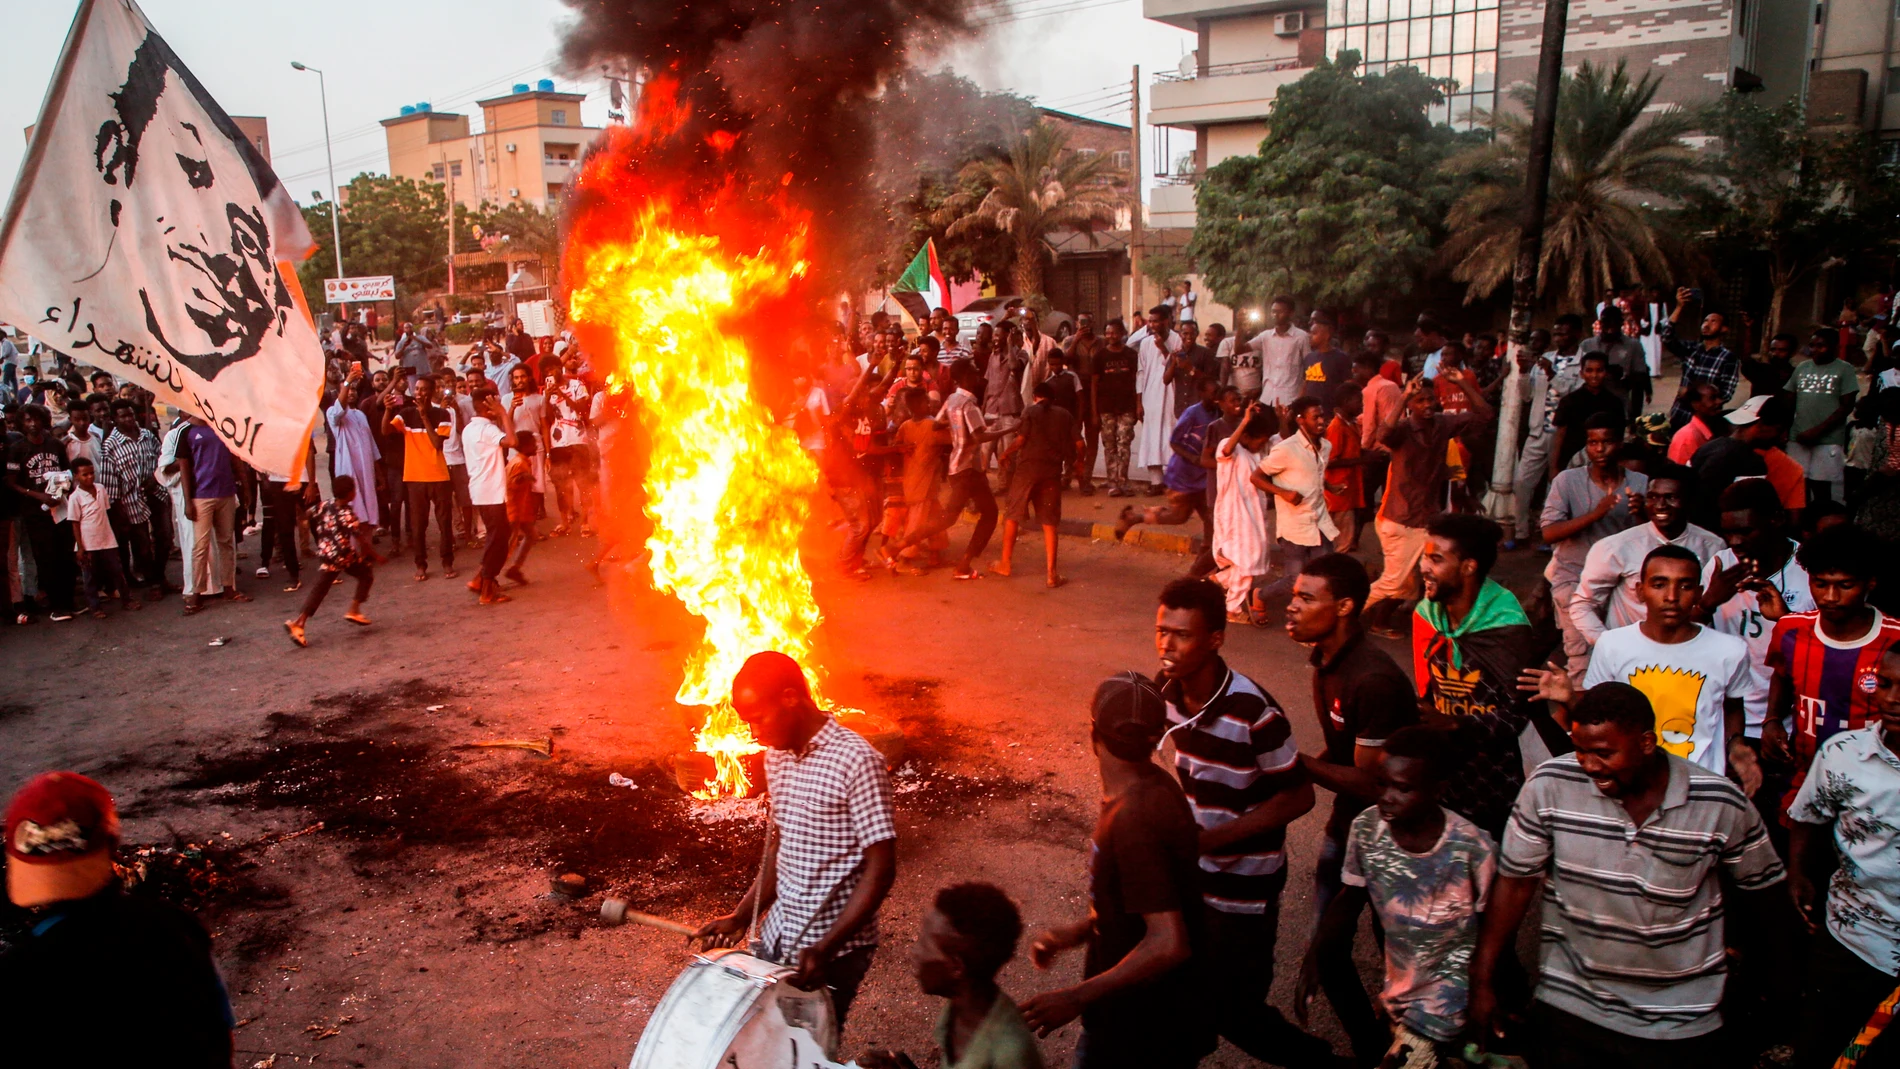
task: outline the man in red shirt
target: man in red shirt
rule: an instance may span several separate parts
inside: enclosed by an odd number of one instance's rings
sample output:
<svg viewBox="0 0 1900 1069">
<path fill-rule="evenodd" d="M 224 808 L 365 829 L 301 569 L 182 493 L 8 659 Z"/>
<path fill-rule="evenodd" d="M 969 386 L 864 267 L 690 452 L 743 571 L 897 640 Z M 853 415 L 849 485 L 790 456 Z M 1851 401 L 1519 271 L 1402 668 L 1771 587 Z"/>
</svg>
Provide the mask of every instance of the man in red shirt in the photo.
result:
<svg viewBox="0 0 1900 1069">
<path fill-rule="evenodd" d="M 1325 474 L 1324 489 L 1327 510 L 1339 532 L 1334 542 L 1335 551 L 1343 553 L 1357 552 L 1358 544 L 1357 510 L 1365 506 L 1364 469 L 1366 464 L 1359 421 L 1363 407 L 1363 390 L 1355 383 L 1346 383 L 1334 395 L 1334 413 L 1325 433 L 1325 440 L 1331 444 L 1331 451 Z"/>
</svg>

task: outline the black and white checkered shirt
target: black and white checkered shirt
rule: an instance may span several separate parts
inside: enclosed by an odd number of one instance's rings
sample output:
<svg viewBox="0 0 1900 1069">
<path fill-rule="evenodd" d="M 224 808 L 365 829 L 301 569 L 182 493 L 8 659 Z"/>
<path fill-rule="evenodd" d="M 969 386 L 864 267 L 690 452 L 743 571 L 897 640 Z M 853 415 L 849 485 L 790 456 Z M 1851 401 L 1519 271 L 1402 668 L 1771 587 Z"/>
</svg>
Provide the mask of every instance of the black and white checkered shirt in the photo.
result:
<svg viewBox="0 0 1900 1069">
<path fill-rule="evenodd" d="M 758 934 L 766 958 L 791 964 L 799 952 L 821 940 L 838 919 L 862 877 L 860 866 L 867 847 L 896 837 L 891 788 L 883 757 L 861 737 L 829 718 L 800 753 L 768 749 L 764 763 L 778 838 L 776 897 Z M 839 954 L 879 942 L 874 920 L 834 950 Z"/>
</svg>

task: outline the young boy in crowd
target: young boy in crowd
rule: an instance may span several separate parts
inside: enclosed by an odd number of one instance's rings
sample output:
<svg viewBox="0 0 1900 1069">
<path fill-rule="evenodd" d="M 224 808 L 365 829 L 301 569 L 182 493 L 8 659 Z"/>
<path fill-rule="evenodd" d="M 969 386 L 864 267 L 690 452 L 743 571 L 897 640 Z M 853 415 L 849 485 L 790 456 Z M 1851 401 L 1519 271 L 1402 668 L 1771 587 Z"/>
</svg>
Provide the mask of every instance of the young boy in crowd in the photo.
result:
<svg viewBox="0 0 1900 1069">
<path fill-rule="evenodd" d="M 511 535 L 510 562 L 502 574 L 517 585 L 527 585 L 528 581 L 520 569 L 535 539 L 536 498 L 533 462 L 538 446 L 533 431 L 517 431 L 515 453 L 506 470 L 505 485 L 507 517 L 512 529 Z"/>
<path fill-rule="evenodd" d="M 1255 583 L 1271 570 L 1271 543 L 1268 538 L 1266 496 L 1254 481 L 1263 455 L 1277 427 L 1274 414 L 1256 401 L 1249 404 L 1234 430 L 1216 449 L 1216 477 L 1218 488 L 1215 506 L 1213 552 L 1219 569 L 1213 577 L 1226 589 L 1226 607 L 1229 622 L 1260 622 L 1262 618 L 1252 605 Z"/>
<path fill-rule="evenodd" d="M 372 547 L 373 527 L 358 520 L 352 506 L 358 491 L 354 477 L 339 474 L 332 481 L 333 498 L 312 510 L 311 519 L 319 561 L 319 574 L 312 583 L 300 614 L 284 625 L 292 641 L 301 647 L 307 646 L 305 628 L 340 574 L 348 574 L 356 579 L 356 587 L 344 619 L 359 626 L 368 626 L 371 622 L 361 611 L 373 581 L 372 563 L 380 563 L 383 559 Z"/>
<path fill-rule="evenodd" d="M 998 988 L 995 975 L 1013 956 L 1023 927 L 1017 907 L 1001 889 L 987 883 L 964 883 L 942 888 L 925 916 L 911 954 L 912 971 L 922 993 L 947 1000 L 934 1031 L 943 1069 L 1042 1069 L 1044 1064 L 1037 1043 L 1012 999 Z M 915 1069 L 915 1063 L 903 1052 L 878 1051 L 858 1059 L 864 1069 Z"/>
<path fill-rule="evenodd" d="M 111 527 L 108 511 L 111 503 L 105 490 L 98 483 L 94 462 L 84 454 L 71 458 L 74 485 L 66 500 L 67 514 L 72 523 L 77 561 L 83 570 L 88 609 L 92 616 L 103 619 L 106 615 L 100 604 L 99 593 L 103 591 L 117 592 L 126 611 L 142 610 L 142 603 L 133 597 L 120 560 L 117 541 Z"/>
<path fill-rule="evenodd" d="M 1445 732 L 1419 726 L 1400 728 L 1386 740 L 1378 774 L 1379 792 L 1375 806 L 1361 812 L 1352 822 L 1341 872 L 1343 887 L 1322 915 L 1319 931 L 1303 965 L 1295 1005 L 1302 1020 L 1318 986 L 1320 958 L 1350 944 L 1361 908 L 1371 902 L 1384 935 L 1385 977 L 1380 997 L 1393 1026 L 1393 1042 L 1380 1065 L 1420 1069 L 1464 1064 L 1454 1045 L 1465 1029 L 1469 989 L 1468 972 L 1490 888 L 1496 874 L 1496 845 L 1485 831 L 1438 803 L 1447 768 Z"/>
</svg>

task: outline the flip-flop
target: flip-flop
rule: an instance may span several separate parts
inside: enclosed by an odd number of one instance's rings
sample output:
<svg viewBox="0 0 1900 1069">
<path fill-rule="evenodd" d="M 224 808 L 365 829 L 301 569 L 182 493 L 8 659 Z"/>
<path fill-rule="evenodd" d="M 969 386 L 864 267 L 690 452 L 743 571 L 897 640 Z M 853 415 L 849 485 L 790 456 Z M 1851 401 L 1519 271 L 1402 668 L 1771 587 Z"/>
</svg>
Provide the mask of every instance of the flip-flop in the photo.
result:
<svg viewBox="0 0 1900 1069">
<path fill-rule="evenodd" d="M 960 570 L 953 572 L 952 580 L 963 581 L 969 581 L 983 579 L 983 574 L 973 568 L 967 571 Z"/>
<path fill-rule="evenodd" d="M 1055 589 L 1067 585 L 1069 581 L 1066 577 L 1058 576 L 1054 578 L 1046 580 L 1046 585 L 1048 589 Z"/>
<path fill-rule="evenodd" d="M 356 614 L 345 614 L 343 619 L 359 626 L 369 626 L 372 621 L 366 617 Z"/>
<path fill-rule="evenodd" d="M 299 633 L 301 629 L 297 628 L 294 623 L 290 621 L 285 621 L 284 626 L 288 635 L 292 641 L 300 647 L 307 647 L 307 641 L 304 635 Z"/>
</svg>

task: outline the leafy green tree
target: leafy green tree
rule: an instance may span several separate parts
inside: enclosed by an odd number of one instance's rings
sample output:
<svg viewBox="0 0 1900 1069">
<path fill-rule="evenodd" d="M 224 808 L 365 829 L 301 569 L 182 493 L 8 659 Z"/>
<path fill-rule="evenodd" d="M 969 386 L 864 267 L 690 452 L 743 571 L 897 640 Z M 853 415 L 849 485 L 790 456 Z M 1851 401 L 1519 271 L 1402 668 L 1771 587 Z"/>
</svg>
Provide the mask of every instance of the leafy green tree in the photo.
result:
<svg viewBox="0 0 1900 1069">
<path fill-rule="evenodd" d="M 1787 294 L 1796 283 L 1808 279 L 1832 261 L 1892 246 L 1900 235 L 1900 167 L 1882 162 L 1877 141 L 1862 132 L 1828 132 L 1812 130 L 1798 101 L 1766 108 L 1736 94 L 1727 94 L 1702 116 L 1701 127 L 1718 138 L 1703 167 L 1703 180 L 1692 189 L 1683 212 L 1684 220 L 1717 254 L 1760 256 L 1773 291 L 1763 326 L 1764 339 L 1782 329 Z"/>
<path fill-rule="evenodd" d="M 414 292 L 446 282 L 447 230 L 447 193 L 440 184 L 418 182 L 406 178 L 360 174 L 343 189 L 341 227 L 345 268 L 351 276 L 394 275 L 400 291 Z M 299 276 L 307 296 L 316 304 L 322 304 L 323 279 L 334 276 L 335 260 L 328 201 L 302 207 L 306 222 L 319 249 L 299 266 Z M 473 221 L 466 209 L 457 205 L 457 248 L 474 249 Z"/>
<path fill-rule="evenodd" d="M 1449 152 L 1472 139 L 1428 120 L 1427 107 L 1442 100 L 1446 84 L 1405 65 L 1377 75 L 1359 75 L 1359 53 L 1347 49 L 1277 92 L 1258 155 L 1232 157 L 1211 168 L 1197 192 L 1197 225 L 1187 250 L 1217 301 L 1235 307 L 1282 291 L 1321 304 L 1356 304 L 1373 295 L 1411 292 L 1431 256 L 1446 209 L 1458 191 L 1458 181 L 1438 168 Z"/>
<path fill-rule="evenodd" d="M 959 188 L 948 197 L 931 219 L 953 240 L 968 235 L 997 234 L 1007 236 L 1013 247 L 1008 276 L 1014 293 L 1026 296 L 1042 293 L 1045 266 L 1050 253 L 1045 240 L 1057 231 L 1072 230 L 1088 233 L 1113 224 L 1128 198 L 1118 179 L 1126 179 L 1107 156 L 1077 153 L 1068 148 L 1069 132 L 1054 122 L 1039 122 L 1015 134 L 1001 150 L 967 163 L 959 173 Z"/>
<path fill-rule="evenodd" d="M 1602 290 L 1634 281 L 1664 282 L 1683 264 L 1665 212 L 1689 191 L 1696 168 L 1696 154 L 1682 139 L 1698 127 L 1694 115 L 1680 111 L 1646 114 L 1661 80 L 1652 74 L 1632 82 L 1622 61 L 1611 70 L 1585 62 L 1560 85 L 1538 292 L 1572 309 L 1588 307 Z M 1487 297 L 1512 279 L 1525 203 L 1524 163 L 1528 156 L 1535 87 L 1519 86 L 1511 94 L 1522 110 L 1498 111 L 1487 117 L 1496 138 L 1448 159 L 1445 170 L 1473 181 L 1447 214 L 1449 236 L 1439 255 L 1454 280 L 1467 284 L 1467 302 Z"/>
</svg>

